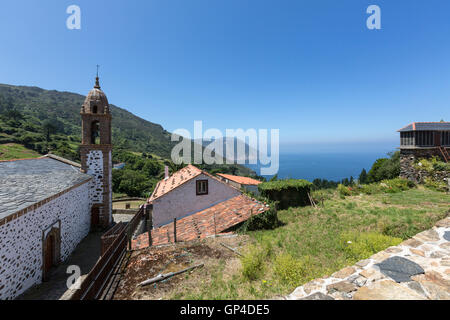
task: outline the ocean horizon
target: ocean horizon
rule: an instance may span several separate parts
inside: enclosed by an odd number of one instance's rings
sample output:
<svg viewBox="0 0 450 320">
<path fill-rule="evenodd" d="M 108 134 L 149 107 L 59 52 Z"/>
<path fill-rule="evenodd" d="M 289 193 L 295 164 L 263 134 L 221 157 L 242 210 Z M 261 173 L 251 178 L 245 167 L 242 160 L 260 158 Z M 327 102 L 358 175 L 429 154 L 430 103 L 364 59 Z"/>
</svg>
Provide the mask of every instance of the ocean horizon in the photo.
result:
<svg viewBox="0 0 450 320">
<path fill-rule="evenodd" d="M 281 179 L 291 178 L 296 179 L 304 179 L 311 181 L 317 178 L 338 181 L 352 176 L 357 179 L 363 168 L 368 172 L 376 160 L 380 158 L 388 157 L 387 152 L 381 151 L 375 152 L 346 152 L 340 153 L 336 152 L 324 153 L 281 153 L 279 159 L 279 165 L 278 178 Z M 247 167 L 253 170 L 260 176 L 260 165 L 254 165 L 246 164 Z M 268 180 L 273 176 L 263 176 Z"/>
</svg>

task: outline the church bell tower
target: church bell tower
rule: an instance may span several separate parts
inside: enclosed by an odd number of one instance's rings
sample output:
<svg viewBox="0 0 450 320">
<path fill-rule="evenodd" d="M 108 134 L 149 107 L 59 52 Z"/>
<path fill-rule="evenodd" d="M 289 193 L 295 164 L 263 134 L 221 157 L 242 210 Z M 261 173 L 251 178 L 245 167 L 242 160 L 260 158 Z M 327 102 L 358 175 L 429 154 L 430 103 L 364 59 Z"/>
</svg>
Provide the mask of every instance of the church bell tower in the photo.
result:
<svg viewBox="0 0 450 320">
<path fill-rule="evenodd" d="M 94 88 L 88 94 L 81 108 L 82 128 L 82 142 L 80 146 L 81 164 L 81 170 L 93 177 L 90 192 L 90 199 L 92 204 L 91 215 L 91 228 L 106 228 L 110 226 L 112 222 L 112 164 L 111 123 L 111 115 L 108 101 L 106 96 L 100 87 L 98 74 L 97 76 Z"/>
</svg>

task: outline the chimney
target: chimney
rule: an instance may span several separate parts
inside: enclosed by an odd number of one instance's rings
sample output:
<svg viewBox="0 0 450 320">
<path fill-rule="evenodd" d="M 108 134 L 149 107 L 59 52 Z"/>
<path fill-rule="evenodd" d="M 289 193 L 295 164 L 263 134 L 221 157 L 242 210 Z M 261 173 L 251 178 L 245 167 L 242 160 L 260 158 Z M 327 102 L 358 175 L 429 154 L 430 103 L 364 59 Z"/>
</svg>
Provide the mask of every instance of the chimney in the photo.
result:
<svg viewBox="0 0 450 320">
<path fill-rule="evenodd" d="M 166 181 L 169 177 L 169 170 L 168 166 L 165 166 L 165 178 L 164 178 Z"/>
</svg>

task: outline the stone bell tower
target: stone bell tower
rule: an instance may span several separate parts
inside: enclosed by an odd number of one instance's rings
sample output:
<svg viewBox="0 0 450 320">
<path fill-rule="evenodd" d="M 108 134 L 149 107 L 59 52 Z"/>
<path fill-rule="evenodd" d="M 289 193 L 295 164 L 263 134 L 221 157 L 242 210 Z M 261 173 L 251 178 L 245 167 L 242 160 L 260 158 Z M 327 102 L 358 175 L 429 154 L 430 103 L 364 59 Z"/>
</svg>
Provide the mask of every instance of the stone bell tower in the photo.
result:
<svg viewBox="0 0 450 320">
<path fill-rule="evenodd" d="M 106 96 L 100 87 L 98 75 L 97 75 L 94 88 L 88 94 L 81 108 L 82 128 L 82 142 L 80 146 L 81 164 L 81 170 L 93 177 L 90 193 L 90 197 L 92 205 L 91 214 L 91 228 L 107 228 L 112 222 L 112 172 L 111 115 L 108 101 Z"/>
</svg>

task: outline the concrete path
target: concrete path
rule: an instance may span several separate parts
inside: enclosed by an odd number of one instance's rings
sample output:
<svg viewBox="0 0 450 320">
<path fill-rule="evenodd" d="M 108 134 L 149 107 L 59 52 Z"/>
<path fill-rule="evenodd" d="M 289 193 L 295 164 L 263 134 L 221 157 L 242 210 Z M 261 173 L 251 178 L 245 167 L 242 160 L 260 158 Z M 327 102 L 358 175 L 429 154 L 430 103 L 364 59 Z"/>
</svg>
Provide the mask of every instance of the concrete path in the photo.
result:
<svg viewBox="0 0 450 320">
<path fill-rule="evenodd" d="M 440 221 L 431 229 L 420 233 L 397 246 L 391 247 L 372 256 L 368 259 L 360 261 L 353 266 L 347 267 L 326 278 L 316 279 L 298 288 L 291 294 L 285 298 L 291 300 L 415 300 L 450 300 L 450 215 L 448 217 Z"/>
<path fill-rule="evenodd" d="M 17 298 L 19 300 L 59 300 L 68 290 L 66 283 L 69 276 L 66 272 L 69 265 L 78 265 L 81 270 L 82 276 L 87 275 L 99 258 L 101 253 L 101 239 L 102 232 L 93 232 L 88 235 L 77 247 L 73 252 L 69 258 L 51 271 L 50 280 L 33 287 Z"/>
</svg>

